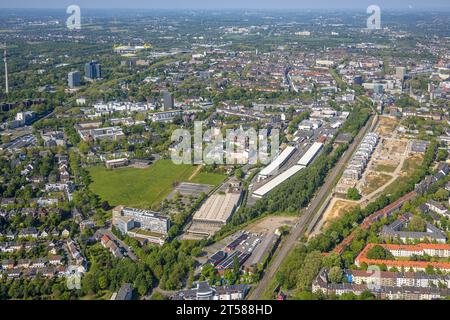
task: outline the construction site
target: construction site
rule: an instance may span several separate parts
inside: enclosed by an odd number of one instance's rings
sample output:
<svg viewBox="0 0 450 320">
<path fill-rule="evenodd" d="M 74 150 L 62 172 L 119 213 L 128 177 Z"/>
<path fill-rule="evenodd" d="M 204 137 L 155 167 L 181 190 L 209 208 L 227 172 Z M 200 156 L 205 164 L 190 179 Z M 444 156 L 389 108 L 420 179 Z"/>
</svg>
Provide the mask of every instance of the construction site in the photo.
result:
<svg viewBox="0 0 450 320">
<path fill-rule="evenodd" d="M 322 218 L 316 226 L 312 236 L 327 226 L 329 222 L 340 217 L 357 206 L 364 207 L 398 181 L 407 176 L 422 162 L 426 147 L 422 147 L 421 141 L 416 141 L 405 138 L 396 129 L 398 125 L 397 121 L 388 117 L 380 117 L 380 121 L 374 131 L 366 136 L 360 146 L 354 154 L 342 176 L 336 186 L 333 194 L 324 206 Z M 347 193 L 350 188 L 356 188 L 361 196 L 360 200 L 351 200 L 347 198 Z M 370 153 L 370 146 L 366 146 L 368 141 L 367 137 L 378 137 L 377 142 L 373 144 L 373 151 Z M 358 168 L 356 165 L 358 160 L 361 165 Z"/>
</svg>

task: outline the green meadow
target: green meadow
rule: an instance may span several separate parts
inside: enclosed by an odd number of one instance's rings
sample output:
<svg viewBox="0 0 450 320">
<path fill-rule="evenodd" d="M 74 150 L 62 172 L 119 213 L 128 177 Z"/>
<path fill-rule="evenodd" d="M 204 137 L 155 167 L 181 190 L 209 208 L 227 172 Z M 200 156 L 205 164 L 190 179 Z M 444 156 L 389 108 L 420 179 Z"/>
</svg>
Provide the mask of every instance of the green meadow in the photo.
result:
<svg viewBox="0 0 450 320">
<path fill-rule="evenodd" d="M 160 160 L 145 169 L 131 168 L 108 169 L 102 166 L 98 166 L 87 168 L 93 181 L 89 188 L 103 200 L 101 201 L 108 201 L 111 206 L 123 205 L 141 208 L 149 208 L 154 204 L 161 202 L 173 189 L 176 182 L 187 182 L 197 167 L 190 165 L 176 165 L 170 160 Z M 218 174 L 199 172 L 190 182 L 217 185 L 224 181 L 226 176 Z"/>
</svg>

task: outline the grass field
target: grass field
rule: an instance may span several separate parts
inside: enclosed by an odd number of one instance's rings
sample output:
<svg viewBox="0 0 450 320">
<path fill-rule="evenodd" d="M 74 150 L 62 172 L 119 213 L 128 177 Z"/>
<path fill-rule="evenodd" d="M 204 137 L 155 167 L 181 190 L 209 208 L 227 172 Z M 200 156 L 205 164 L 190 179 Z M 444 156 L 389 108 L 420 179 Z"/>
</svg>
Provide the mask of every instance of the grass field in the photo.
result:
<svg viewBox="0 0 450 320">
<path fill-rule="evenodd" d="M 403 171 L 407 173 L 409 173 L 413 171 L 421 165 L 423 161 L 423 156 L 419 154 L 415 154 L 417 155 L 414 155 L 405 160 L 402 170 Z"/>
<path fill-rule="evenodd" d="M 200 172 L 188 182 L 204 184 L 218 185 L 222 183 L 225 180 L 226 176 L 221 174 L 213 173 Z"/>
<path fill-rule="evenodd" d="M 93 182 L 90 186 L 91 190 L 96 194 L 104 201 L 108 201 L 111 206 L 123 205 L 141 208 L 150 208 L 153 204 L 158 203 L 164 199 L 173 189 L 174 183 L 187 181 L 197 167 L 190 165 L 174 165 L 171 160 L 160 160 L 146 169 L 124 168 L 111 170 L 101 166 L 87 168 L 90 174 Z M 217 185 L 225 179 L 223 175 L 204 173 L 200 172 L 190 181 L 193 182 Z"/>
<path fill-rule="evenodd" d="M 375 170 L 378 172 L 383 172 L 392 173 L 396 170 L 397 166 L 392 165 L 386 165 L 381 164 L 377 165 Z"/>
</svg>

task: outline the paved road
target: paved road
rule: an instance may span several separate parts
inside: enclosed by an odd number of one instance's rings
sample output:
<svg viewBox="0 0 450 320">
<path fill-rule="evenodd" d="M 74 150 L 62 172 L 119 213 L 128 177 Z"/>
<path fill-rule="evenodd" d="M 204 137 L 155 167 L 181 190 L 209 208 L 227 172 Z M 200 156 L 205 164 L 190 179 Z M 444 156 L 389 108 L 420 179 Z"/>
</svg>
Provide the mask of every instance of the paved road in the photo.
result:
<svg viewBox="0 0 450 320">
<path fill-rule="evenodd" d="M 359 133 L 352 144 L 338 162 L 335 166 L 330 175 L 328 175 L 324 184 L 311 202 L 309 207 L 305 211 L 300 218 L 298 222 L 291 231 L 283 243 L 278 253 L 264 274 L 262 279 L 251 293 L 248 300 L 257 300 L 261 298 L 271 282 L 285 257 L 293 250 L 298 241 L 304 233 L 310 223 L 313 219 L 315 214 L 321 205 L 323 200 L 331 193 L 335 182 L 341 173 L 346 164 L 364 136 L 371 126 L 373 119 L 373 115 L 369 120 L 366 125 Z"/>
</svg>

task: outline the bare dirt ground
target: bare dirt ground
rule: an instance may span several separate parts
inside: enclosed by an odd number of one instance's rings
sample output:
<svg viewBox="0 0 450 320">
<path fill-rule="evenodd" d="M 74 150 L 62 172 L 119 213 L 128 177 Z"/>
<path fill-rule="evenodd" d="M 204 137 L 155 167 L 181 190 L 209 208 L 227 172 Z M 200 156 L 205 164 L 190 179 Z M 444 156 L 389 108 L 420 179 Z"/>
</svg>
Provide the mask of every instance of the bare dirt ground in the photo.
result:
<svg viewBox="0 0 450 320">
<path fill-rule="evenodd" d="M 373 160 L 371 164 L 372 169 L 377 169 L 384 172 L 392 172 L 396 169 L 399 164 L 400 160 L 405 153 L 408 144 L 408 140 L 390 139 L 383 137 L 382 138 L 372 157 Z"/>
<path fill-rule="evenodd" d="M 252 233 L 265 233 L 267 234 L 275 232 L 275 230 L 283 226 L 294 226 L 299 217 L 274 216 L 270 216 L 254 223 L 246 228 L 244 229 Z"/>
<path fill-rule="evenodd" d="M 398 125 L 398 121 L 392 118 L 384 116 L 380 116 L 379 119 L 379 124 L 376 130 L 374 131 L 377 133 L 381 136 L 387 137 L 391 137 L 395 136 L 395 129 Z"/>
<path fill-rule="evenodd" d="M 330 202 L 321 220 L 318 224 L 314 231 L 310 236 L 316 235 L 320 230 L 324 229 L 328 226 L 329 222 L 337 218 L 342 216 L 348 212 L 352 209 L 357 206 L 357 202 L 348 200 L 344 200 L 336 198 L 333 198 Z"/>
<path fill-rule="evenodd" d="M 346 213 L 350 210 L 357 206 L 357 205 L 358 204 L 353 201 L 349 201 L 345 200 L 338 199 L 340 200 L 332 200 L 333 202 L 331 203 L 332 205 L 328 211 L 328 220 L 331 220 L 339 217 Z"/>
<path fill-rule="evenodd" d="M 399 139 L 395 137 L 387 138 L 381 135 L 381 140 L 374 152 L 366 170 L 359 182 L 357 186 L 364 196 L 361 202 L 365 202 L 370 201 L 398 177 L 401 175 L 401 171 L 409 154 L 409 145 L 408 140 Z"/>
<path fill-rule="evenodd" d="M 406 159 L 401 170 L 401 175 L 405 175 L 409 174 L 417 168 L 423 161 L 423 155 L 421 154 L 414 154 L 412 155 Z"/>
<path fill-rule="evenodd" d="M 380 188 L 387 183 L 392 179 L 391 175 L 373 171 L 372 171 L 367 174 L 365 179 L 365 183 L 362 187 L 362 194 L 367 195 L 371 193 Z"/>
</svg>

